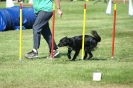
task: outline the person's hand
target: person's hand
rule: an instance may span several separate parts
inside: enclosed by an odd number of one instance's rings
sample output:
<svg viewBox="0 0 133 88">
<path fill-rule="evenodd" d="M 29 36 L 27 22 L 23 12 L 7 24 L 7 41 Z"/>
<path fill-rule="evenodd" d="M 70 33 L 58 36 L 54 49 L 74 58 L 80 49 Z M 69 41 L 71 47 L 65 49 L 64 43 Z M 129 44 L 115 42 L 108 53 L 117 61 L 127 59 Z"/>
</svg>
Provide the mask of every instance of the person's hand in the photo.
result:
<svg viewBox="0 0 133 88">
<path fill-rule="evenodd" d="M 63 13 L 61 9 L 57 9 L 58 11 L 59 18 L 60 16 L 61 18 Z"/>
</svg>

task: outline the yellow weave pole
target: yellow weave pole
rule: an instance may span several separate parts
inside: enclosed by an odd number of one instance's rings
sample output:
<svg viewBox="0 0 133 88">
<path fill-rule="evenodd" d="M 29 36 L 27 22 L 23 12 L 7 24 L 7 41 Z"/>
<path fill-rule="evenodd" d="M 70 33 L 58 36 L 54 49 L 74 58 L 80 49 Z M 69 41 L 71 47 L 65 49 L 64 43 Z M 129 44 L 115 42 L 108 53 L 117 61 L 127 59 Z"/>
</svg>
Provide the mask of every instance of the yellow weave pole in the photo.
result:
<svg viewBox="0 0 133 88">
<path fill-rule="evenodd" d="M 20 37 L 19 35 L 20 39 L 19 44 L 20 42 L 20 46 L 19 49 L 20 47 L 19 52 L 19 60 L 21 63 L 22 59 L 22 3 L 20 3 Z"/>
<path fill-rule="evenodd" d="M 85 37 L 86 25 L 86 4 L 84 4 L 84 13 L 83 24 L 82 37 L 82 54 L 81 58 L 83 61 L 84 55 L 84 45 Z"/>
</svg>

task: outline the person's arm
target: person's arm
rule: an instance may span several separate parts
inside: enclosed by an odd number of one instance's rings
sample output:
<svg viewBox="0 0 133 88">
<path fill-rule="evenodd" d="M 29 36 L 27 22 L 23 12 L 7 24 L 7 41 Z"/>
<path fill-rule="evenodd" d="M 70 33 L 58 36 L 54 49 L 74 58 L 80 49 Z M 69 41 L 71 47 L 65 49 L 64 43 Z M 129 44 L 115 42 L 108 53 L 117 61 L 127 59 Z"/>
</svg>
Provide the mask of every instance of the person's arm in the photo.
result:
<svg viewBox="0 0 133 88">
<path fill-rule="evenodd" d="M 55 0 L 55 5 L 56 3 L 57 10 L 59 17 L 61 17 L 63 13 L 62 12 L 61 8 L 60 7 L 60 0 Z"/>
</svg>

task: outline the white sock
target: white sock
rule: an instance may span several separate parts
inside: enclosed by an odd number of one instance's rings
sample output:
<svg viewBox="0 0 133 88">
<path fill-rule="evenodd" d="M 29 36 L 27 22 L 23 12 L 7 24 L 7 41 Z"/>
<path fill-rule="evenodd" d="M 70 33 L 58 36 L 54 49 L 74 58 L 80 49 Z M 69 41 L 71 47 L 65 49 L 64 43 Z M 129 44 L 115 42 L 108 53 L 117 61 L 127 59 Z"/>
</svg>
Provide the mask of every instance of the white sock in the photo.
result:
<svg viewBox="0 0 133 88">
<path fill-rule="evenodd" d="M 39 52 L 35 49 L 32 50 L 36 53 Z"/>
</svg>

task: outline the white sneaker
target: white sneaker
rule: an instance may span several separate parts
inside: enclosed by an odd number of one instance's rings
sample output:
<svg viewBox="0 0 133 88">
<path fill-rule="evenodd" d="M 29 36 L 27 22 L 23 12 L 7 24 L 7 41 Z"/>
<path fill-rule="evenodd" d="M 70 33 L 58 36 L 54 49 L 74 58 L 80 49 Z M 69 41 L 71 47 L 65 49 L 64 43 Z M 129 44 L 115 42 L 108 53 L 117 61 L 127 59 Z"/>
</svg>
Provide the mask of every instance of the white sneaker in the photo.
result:
<svg viewBox="0 0 133 88">
<path fill-rule="evenodd" d="M 53 50 L 53 53 L 54 57 L 58 56 L 59 55 L 59 51 L 57 50 Z M 50 55 L 46 58 L 50 58 L 51 56 Z"/>
</svg>

